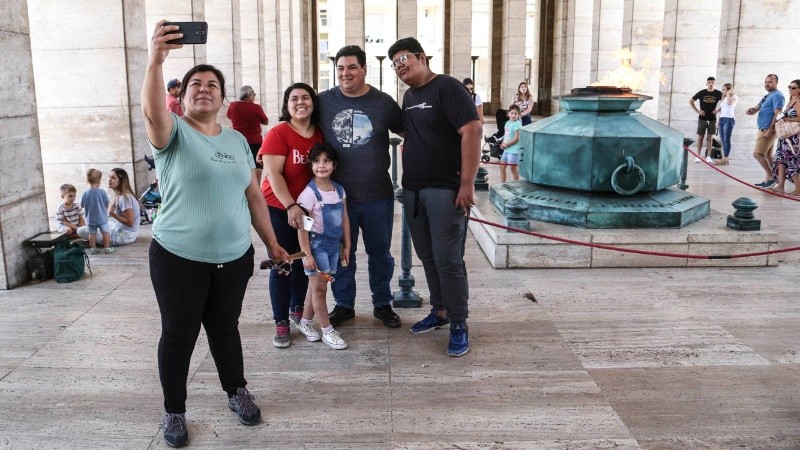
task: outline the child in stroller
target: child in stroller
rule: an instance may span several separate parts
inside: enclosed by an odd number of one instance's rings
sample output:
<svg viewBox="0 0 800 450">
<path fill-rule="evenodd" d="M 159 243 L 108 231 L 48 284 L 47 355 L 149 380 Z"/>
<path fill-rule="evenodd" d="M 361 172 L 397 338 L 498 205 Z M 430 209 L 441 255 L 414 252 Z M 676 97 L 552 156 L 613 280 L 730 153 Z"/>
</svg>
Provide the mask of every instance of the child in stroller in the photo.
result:
<svg viewBox="0 0 800 450">
<path fill-rule="evenodd" d="M 161 195 L 158 189 L 158 181 L 157 179 L 150 183 L 147 190 L 140 196 L 139 201 L 141 205 L 140 212 L 140 224 L 145 224 L 152 223 L 157 214 L 157 210 L 161 203 Z M 152 159 L 146 156 L 143 158 L 148 165 L 148 171 L 155 168 L 153 157 Z"/>
<path fill-rule="evenodd" d="M 507 114 L 507 110 L 503 109 L 498 109 L 495 115 L 497 127 L 497 131 L 493 134 L 489 136 L 484 136 L 484 144 L 481 150 L 481 162 L 489 162 L 491 157 L 493 157 L 500 160 L 504 151 L 501 147 L 505 132 L 505 125 L 508 120 Z"/>
</svg>

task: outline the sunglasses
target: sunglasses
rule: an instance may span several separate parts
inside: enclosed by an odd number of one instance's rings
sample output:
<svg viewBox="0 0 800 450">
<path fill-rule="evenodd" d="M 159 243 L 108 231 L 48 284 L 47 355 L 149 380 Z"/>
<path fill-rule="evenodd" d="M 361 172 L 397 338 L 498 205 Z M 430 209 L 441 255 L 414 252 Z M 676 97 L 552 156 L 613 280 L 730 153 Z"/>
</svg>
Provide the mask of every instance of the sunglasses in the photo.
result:
<svg viewBox="0 0 800 450">
<path fill-rule="evenodd" d="M 392 61 L 391 66 L 392 69 L 396 69 L 399 64 L 406 64 L 410 55 L 414 55 L 418 57 L 421 53 L 407 53 L 403 55 Z"/>
</svg>

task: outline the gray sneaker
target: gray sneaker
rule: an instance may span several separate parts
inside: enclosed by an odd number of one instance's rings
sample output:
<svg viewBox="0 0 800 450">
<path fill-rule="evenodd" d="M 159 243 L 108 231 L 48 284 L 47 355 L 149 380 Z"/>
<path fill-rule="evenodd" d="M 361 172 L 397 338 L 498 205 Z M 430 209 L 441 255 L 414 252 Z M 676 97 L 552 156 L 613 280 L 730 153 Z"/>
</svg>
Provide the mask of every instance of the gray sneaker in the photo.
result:
<svg viewBox="0 0 800 450">
<path fill-rule="evenodd" d="M 164 441 L 168 446 L 176 448 L 183 447 L 188 441 L 188 431 L 186 425 L 185 413 L 175 414 L 164 412 L 163 419 L 163 431 Z"/>
<path fill-rule="evenodd" d="M 284 348 L 289 347 L 291 343 L 290 336 L 290 329 L 289 325 L 286 320 L 282 320 L 276 324 L 275 334 L 273 338 L 273 345 L 278 348 Z"/>
<path fill-rule="evenodd" d="M 245 387 L 241 387 L 237 389 L 237 394 L 229 398 L 229 408 L 237 413 L 237 416 L 240 422 L 244 425 L 250 426 L 259 423 L 261 419 L 261 413 L 259 408 L 254 402 L 254 398 Z"/>
</svg>

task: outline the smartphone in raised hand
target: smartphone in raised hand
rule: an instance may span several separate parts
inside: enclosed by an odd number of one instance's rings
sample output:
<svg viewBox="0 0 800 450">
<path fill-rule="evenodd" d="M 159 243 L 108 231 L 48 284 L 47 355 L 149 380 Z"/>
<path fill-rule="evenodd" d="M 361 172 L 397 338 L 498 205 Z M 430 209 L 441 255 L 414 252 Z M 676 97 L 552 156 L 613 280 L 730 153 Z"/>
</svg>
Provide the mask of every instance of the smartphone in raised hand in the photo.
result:
<svg viewBox="0 0 800 450">
<path fill-rule="evenodd" d="M 165 22 L 163 26 L 175 25 L 179 26 L 179 30 L 171 31 L 167 34 L 179 33 L 183 33 L 183 37 L 168 41 L 169 43 L 178 44 L 187 44 L 191 45 L 200 44 L 206 44 L 207 40 L 208 25 L 207 22 Z"/>
</svg>

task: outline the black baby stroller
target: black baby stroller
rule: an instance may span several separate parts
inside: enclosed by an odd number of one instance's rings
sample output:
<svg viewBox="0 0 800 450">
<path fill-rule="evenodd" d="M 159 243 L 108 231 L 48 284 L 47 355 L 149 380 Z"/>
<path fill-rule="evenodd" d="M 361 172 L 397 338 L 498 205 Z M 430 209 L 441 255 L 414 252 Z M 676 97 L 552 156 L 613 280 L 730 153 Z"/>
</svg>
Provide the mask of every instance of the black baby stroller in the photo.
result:
<svg viewBox="0 0 800 450">
<path fill-rule="evenodd" d="M 508 119 L 507 116 L 507 111 L 503 109 L 498 109 L 496 115 L 497 131 L 493 134 L 489 136 L 484 136 L 484 144 L 481 153 L 482 151 L 481 161 L 485 162 L 489 162 L 491 156 L 499 160 L 502 156 L 503 150 L 500 146 L 503 140 L 505 132 L 505 125 Z"/>
<path fill-rule="evenodd" d="M 149 186 L 147 190 L 140 196 L 139 201 L 141 205 L 140 214 L 140 224 L 145 224 L 152 223 L 156 216 L 158 208 L 161 203 L 161 195 L 158 189 L 158 180 L 154 180 Z"/>
</svg>

